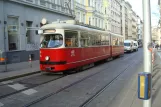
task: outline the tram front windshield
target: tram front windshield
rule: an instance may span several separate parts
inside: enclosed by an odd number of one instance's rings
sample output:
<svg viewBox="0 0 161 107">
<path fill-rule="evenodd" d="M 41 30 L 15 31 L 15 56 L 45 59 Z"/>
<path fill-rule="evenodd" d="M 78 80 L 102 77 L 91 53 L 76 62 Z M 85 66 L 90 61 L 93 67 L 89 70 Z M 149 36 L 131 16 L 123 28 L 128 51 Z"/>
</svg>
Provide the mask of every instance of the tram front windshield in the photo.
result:
<svg viewBox="0 0 161 107">
<path fill-rule="evenodd" d="M 63 38 L 61 34 L 45 34 L 44 36 L 43 34 L 43 39 L 41 43 L 41 46 L 39 47 L 44 48 L 56 48 L 62 46 L 63 42 Z"/>
</svg>

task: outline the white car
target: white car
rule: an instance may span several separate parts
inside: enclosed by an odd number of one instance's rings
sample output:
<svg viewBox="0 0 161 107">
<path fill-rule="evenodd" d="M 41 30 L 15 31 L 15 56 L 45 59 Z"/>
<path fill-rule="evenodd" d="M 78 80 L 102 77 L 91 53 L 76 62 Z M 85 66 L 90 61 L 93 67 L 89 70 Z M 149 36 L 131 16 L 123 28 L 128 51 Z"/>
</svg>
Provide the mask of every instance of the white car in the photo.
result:
<svg viewBox="0 0 161 107">
<path fill-rule="evenodd" d="M 136 41 L 132 42 L 134 43 L 134 50 L 137 51 L 138 51 L 138 42 Z"/>
<path fill-rule="evenodd" d="M 134 41 L 132 40 L 125 40 L 124 43 L 124 52 L 133 52 L 134 50 Z"/>
</svg>

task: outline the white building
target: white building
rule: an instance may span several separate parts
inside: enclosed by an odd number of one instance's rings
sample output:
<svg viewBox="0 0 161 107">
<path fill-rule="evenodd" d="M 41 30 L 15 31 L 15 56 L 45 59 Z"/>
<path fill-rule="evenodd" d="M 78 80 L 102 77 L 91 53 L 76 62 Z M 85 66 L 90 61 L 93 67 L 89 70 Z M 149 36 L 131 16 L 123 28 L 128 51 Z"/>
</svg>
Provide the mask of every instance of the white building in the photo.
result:
<svg viewBox="0 0 161 107">
<path fill-rule="evenodd" d="M 143 38 L 143 22 L 139 16 L 137 16 L 137 36 L 138 40 L 142 40 Z"/>
<path fill-rule="evenodd" d="M 40 39 L 38 33 L 34 30 L 30 31 L 32 30 L 27 31 L 26 29 L 29 27 L 35 27 L 39 28 L 41 25 L 41 21 L 43 18 L 47 19 L 48 23 L 52 23 L 50 22 L 55 21 L 58 19 L 62 20 L 66 20 L 73 19 L 73 12 L 74 14 L 73 8 L 74 10 L 73 0 L 67 5 L 66 2 L 68 0 L 0 0 L 0 43 L 1 43 L 0 47 L 0 51 L 2 51 L 1 55 L 0 56 L 2 57 L 7 56 L 7 62 L 9 63 L 25 61 L 28 61 L 28 56 L 31 54 L 35 55 L 34 56 L 34 60 L 39 59 L 39 53 L 38 48 L 39 50 Z M 5 33 L 4 31 L 4 27 L 6 27 Z"/>
<path fill-rule="evenodd" d="M 123 34 L 125 41 L 127 39 L 131 39 L 132 37 L 132 5 L 131 7 L 130 3 L 126 2 L 123 0 L 122 1 L 121 8 L 122 20 L 121 18 L 122 25 L 121 23 L 122 27 L 121 26 L 122 30 L 121 28 L 122 32 L 122 36 Z"/>
<path fill-rule="evenodd" d="M 75 0 L 75 8 L 76 20 L 77 20 L 82 23 L 87 24 L 100 28 L 105 29 L 105 19 L 104 14 L 105 16 L 104 5 L 104 0 Z M 106 11 L 107 12 L 108 12 L 107 8 Z"/>
<path fill-rule="evenodd" d="M 109 0 L 110 11 L 112 11 L 108 14 L 110 15 L 110 19 L 109 22 L 110 22 L 108 26 L 109 26 L 111 32 L 119 34 L 121 34 L 121 0 Z"/>
<path fill-rule="evenodd" d="M 160 45 L 161 43 L 161 29 L 156 26 L 152 27 L 152 41 L 155 43 Z"/>
<path fill-rule="evenodd" d="M 75 1 L 74 5 L 75 3 L 74 8 L 76 17 L 76 21 L 77 19 L 78 21 L 83 23 L 86 24 L 86 14 L 87 12 L 85 2 L 84 0 L 75 0 Z"/>
<path fill-rule="evenodd" d="M 132 13 L 132 38 L 133 40 L 137 40 L 137 16 L 135 12 L 133 10 Z"/>
</svg>

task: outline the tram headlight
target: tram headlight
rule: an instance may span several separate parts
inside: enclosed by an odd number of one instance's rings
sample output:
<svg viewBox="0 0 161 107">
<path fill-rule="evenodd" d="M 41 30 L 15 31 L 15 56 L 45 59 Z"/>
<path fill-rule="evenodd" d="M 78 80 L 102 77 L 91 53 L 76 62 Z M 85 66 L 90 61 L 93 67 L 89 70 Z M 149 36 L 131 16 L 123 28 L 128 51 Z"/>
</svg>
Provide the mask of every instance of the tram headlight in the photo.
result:
<svg viewBox="0 0 161 107">
<path fill-rule="evenodd" d="M 45 59 L 47 61 L 49 61 L 50 57 L 48 56 L 46 56 Z"/>
</svg>

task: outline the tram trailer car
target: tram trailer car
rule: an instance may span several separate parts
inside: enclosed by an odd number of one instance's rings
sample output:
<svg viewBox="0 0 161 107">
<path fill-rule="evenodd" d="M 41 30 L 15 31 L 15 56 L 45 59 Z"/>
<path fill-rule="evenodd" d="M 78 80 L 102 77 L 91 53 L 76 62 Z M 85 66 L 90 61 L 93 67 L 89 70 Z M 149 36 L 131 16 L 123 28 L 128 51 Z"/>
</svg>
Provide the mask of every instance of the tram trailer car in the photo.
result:
<svg viewBox="0 0 161 107">
<path fill-rule="evenodd" d="M 45 25 L 40 29 L 42 32 L 40 36 L 41 41 L 40 56 L 40 69 L 41 71 L 50 72 L 63 72 L 70 70 L 77 70 L 83 66 L 86 65 L 105 59 L 111 58 L 116 56 L 123 55 L 124 53 L 124 40 L 122 36 L 105 31 L 99 30 L 94 29 L 78 25 L 73 24 L 61 23 L 51 23 L 53 24 L 49 24 Z"/>
</svg>

